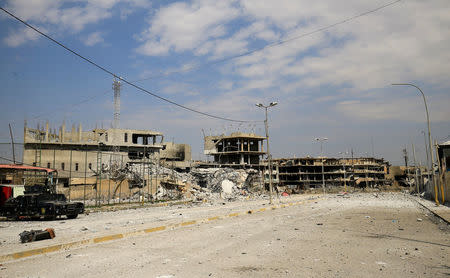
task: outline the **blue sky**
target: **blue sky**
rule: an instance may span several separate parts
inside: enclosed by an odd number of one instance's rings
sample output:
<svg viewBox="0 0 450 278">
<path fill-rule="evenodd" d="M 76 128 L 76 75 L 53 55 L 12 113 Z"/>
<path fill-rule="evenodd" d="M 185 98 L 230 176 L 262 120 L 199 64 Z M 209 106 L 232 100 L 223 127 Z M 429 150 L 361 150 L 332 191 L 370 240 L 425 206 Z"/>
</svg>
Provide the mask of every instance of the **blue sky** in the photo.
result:
<svg viewBox="0 0 450 278">
<path fill-rule="evenodd" d="M 450 80 L 448 76 L 450 69 L 450 5 L 448 0 L 404 0 L 378 11 L 326 30 L 238 58 L 216 63 L 220 60 L 279 41 L 305 34 L 392 2 L 384 0 L 312 1 L 301 0 L 181 1 L 113 0 L 90 1 L 16 0 L 0 2 L 1 6 L 80 53 L 130 81 L 145 79 L 136 83 L 152 92 L 182 104 L 214 115 L 241 120 L 263 120 L 264 112 L 253 104 L 258 102 L 267 103 L 277 101 L 278 105 L 270 110 L 271 151 L 275 157 L 318 155 L 321 147 L 314 141 L 314 137 L 329 137 L 324 146 L 325 155 L 332 156 L 353 149 L 356 156 L 372 155 L 372 145 L 376 157 L 382 157 L 394 164 L 402 164 L 402 149 L 415 143 L 419 160 L 425 161 L 423 130 L 427 128 L 423 101 L 416 88 L 394 87 L 390 83 L 415 83 L 426 93 L 430 111 L 433 137 L 440 141 L 450 140 Z M 0 14 L 0 72 L 2 109 L 0 113 L 0 142 L 9 142 L 8 122 L 13 125 L 16 140 L 22 141 L 22 129 L 25 118 L 33 126 L 49 121 L 52 127 L 58 127 L 64 119 L 68 125 L 82 123 L 84 130 L 99 126 L 110 127 L 113 116 L 112 95 L 112 77 L 72 55 L 5 14 Z M 121 127 L 158 130 L 164 133 L 166 140 L 191 144 L 195 160 L 203 156 L 202 128 L 209 135 L 239 130 L 264 134 L 263 124 L 234 123 L 212 119 L 186 111 L 125 85 L 122 91 Z M 10 156 L 10 151 L 1 146 L 0 154 Z"/>
</svg>

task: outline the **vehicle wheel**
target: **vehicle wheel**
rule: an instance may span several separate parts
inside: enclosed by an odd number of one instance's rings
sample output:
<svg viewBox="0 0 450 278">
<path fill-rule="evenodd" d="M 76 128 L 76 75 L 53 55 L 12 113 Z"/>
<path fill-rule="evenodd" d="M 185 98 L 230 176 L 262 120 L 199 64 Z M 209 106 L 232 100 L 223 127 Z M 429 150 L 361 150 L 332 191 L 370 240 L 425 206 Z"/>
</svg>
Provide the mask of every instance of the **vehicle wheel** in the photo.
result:
<svg viewBox="0 0 450 278">
<path fill-rule="evenodd" d="M 69 219 L 73 219 L 77 218 L 78 214 L 70 214 L 72 215 L 67 215 L 68 220 Z"/>
</svg>

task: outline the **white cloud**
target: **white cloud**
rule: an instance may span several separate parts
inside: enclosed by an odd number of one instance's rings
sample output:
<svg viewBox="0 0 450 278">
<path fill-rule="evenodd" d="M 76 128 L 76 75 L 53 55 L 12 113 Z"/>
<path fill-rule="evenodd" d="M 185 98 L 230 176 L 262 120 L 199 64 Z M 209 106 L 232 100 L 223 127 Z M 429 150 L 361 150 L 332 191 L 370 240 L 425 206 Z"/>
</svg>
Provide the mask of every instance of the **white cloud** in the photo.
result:
<svg viewBox="0 0 450 278">
<path fill-rule="evenodd" d="M 83 41 L 83 43 L 87 46 L 93 46 L 99 43 L 103 43 L 104 41 L 103 37 L 101 32 L 96 32 L 89 34 Z"/>
<path fill-rule="evenodd" d="M 221 37 L 225 34 L 225 27 L 221 25 L 235 18 L 239 15 L 239 10 L 233 5 L 234 1 L 195 0 L 190 3 L 178 2 L 162 8 L 158 10 L 154 16 L 149 21 L 150 25 L 148 29 L 140 35 L 142 39 L 147 41 L 137 49 L 139 53 L 152 56 L 166 54 L 171 50 L 176 52 L 191 51 L 200 48 L 209 39 Z"/>
<path fill-rule="evenodd" d="M 33 30 L 27 27 L 23 27 L 20 29 L 10 33 L 7 37 L 3 39 L 4 43 L 10 47 L 16 47 L 22 44 L 27 41 L 34 41 L 38 39 L 40 35 Z"/>
<path fill-rule="evenodd" d="M 122 9 L 126 9 L 128 14 L 134 11 L 138 8 L 146 7 L 150 7 L 150 2 L 145 0 L 99 0 L 77 1 L 66 0 L 62 1 L 44 0 L 12 0 L 7 2 L 6 9 L 26 21 L 34 25 L 38 25 L 43 27 L 51 33 L 79 33 L 88 25 L 97 23 L 113 16 L 114 12 L 114 7 L 121 5 Z M 24 43 L 28 40 L 36 39 L 36 36 L 26 35 L 22 35 L 22 39 L 18 39 L 18 35 L 12 34 L 4 40 L 9 46 L 17 46 Z"/>
<path fill-rule="evenodd" d="M 434 0 L 430 3 L 416 0 L 402 2 L 334 27 L 323 32 L 319 32 L 233 60 L 220 68 L 220 73 L 227 77 L 222 78 L 219 87 L 225 89 L 224 84 L 233 84 L 232 88 L 240 92 L 233 96 L 235 102 L 258 91 L 263 95 L 271 95 L 281 99 L 301 100 L 313 104 L 336 101 L 340 99 L 353 98 L 360 102 L 351 115 L 352 105 L 340 102 L 335 111 L 365 119 L 391 119 L 417 121 L 421 120 L 407 115 L 418 107 L 412 106 L 403 113 L 395 113 L 396 106 L 404 101 L 398 100 L 395 106 L 382 99 L 364 99 L 364 92 L 371 88 L 382 88 L 394 82 L 419 81 L 435 86 L 448 87 L 450 83 L 447 74 L 450 70 L 450 64 L 442 61 L 450 61 L 450 52 L 446 51 L 450 43 L 450 8 L 445 0 Z M 210 60 L 220 59 L 261 45 L 261 41 L 274 41 L 303 35 L 388 3 L 384 0 L 365 1 L 353 0 L 344 2 L 331 0 L 314 2 L 303 0 L 244 0 L 237 2 L 218 3 L 204 0 L 195 0 L 190 2 L 170 4 L 157 10 L 149 20 L 149 26 L 141 37 L 143 43 L 138 50 L 141 54 L 150 55 L 186 54 L 201 55 Z M 437 120 L 441 121 L 448 115 L 439 101 L 431 102 Z M 231 103 L 223 102 L 221 107 L 234 110 L 235 106 Z M 328 90 L 316 96 L 308 91 L 319 91 L 324 87 Z M 222 16 L 217 15 L 219 9 Z M 218 99 L 225 97 L 221 94 Z"/>
</svg>

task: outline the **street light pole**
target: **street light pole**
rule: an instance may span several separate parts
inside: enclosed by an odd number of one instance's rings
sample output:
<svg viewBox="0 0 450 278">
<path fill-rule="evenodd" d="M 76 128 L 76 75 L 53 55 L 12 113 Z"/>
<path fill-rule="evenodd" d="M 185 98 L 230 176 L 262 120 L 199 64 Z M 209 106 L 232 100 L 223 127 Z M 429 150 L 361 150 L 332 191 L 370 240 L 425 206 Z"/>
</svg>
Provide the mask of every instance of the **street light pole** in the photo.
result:
<svg viewBox="0 0 450 278">
<path fill-rule="evenodd" d="M 273 204 L 273 196 L 272 198 L 273 193 L 272 174 L 272 163 L 269 144 L 269 140 L 268 113 L 268 108 L 274 106 L 278 104 L 277 102 L 271 102 L 270 104 L 266 106 L 260 103 L 257 103 L 256 106 L 265 109 L 265 122 L 264 120 L 265 125 L 265 129 L 267 144 L 267 153 L 269 168 L 269 181 L 270 199 L 270 204 Z"/>
<path fill-rule="evenodd" d="M 426 99 L 424 94 L 422 90 L 417 86 L 413 84 L 407 83 L 397 83 L 392 85 L 406 86 L 410 86 L 414 87 L 419 90 L 423 97 L 424 102 L 425 106 L 427 121 L 428 130 L 429 144 L 429 148 L 431 161 L 431 165 L 432 177 L 435 193 L 435 199 L 436 205 L 440 206 L 439 205 L 438 194 L 437 189 L 437 185 L 436 180 L 434 174 L 434 169 L 433 165 L 434 161 L 432 147 L 431 131 L 430 126 L 429 114 Z"/>
<path fill-rule="evenodd" d="M 319 138 L 315 138 L 316 141 L 320 141 L 321 147 L 321 153 L 322 175 L 322 181 L 323 193 L 325 196 L 325 188 L 324 171 L 324 166 L 323 151 L 322 144 L 323 146 L 323 141 L 325 141 L 329 139 L 325 137 L 321 137 Z"/>
</svg>

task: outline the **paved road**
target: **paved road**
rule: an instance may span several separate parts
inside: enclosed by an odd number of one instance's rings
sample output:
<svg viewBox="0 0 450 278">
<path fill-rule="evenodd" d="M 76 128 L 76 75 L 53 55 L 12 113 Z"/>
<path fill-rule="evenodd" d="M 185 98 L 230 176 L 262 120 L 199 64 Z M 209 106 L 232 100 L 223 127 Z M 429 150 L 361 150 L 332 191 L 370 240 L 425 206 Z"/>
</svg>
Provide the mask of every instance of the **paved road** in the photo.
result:
<svg viewBox="0 0 450 278">
<path fill-rule="evenodd" d="M 400 194 L 360 194 L 345 198 L 331 195 L 327 199 L 306 204 L 218 220 L 124 239 L 5 263 L 0 268 L 0 277 L 448 277 L 450 273 L 450 239 L 448 225 L 439 222 L 407 197 Z"/>
</svg>

